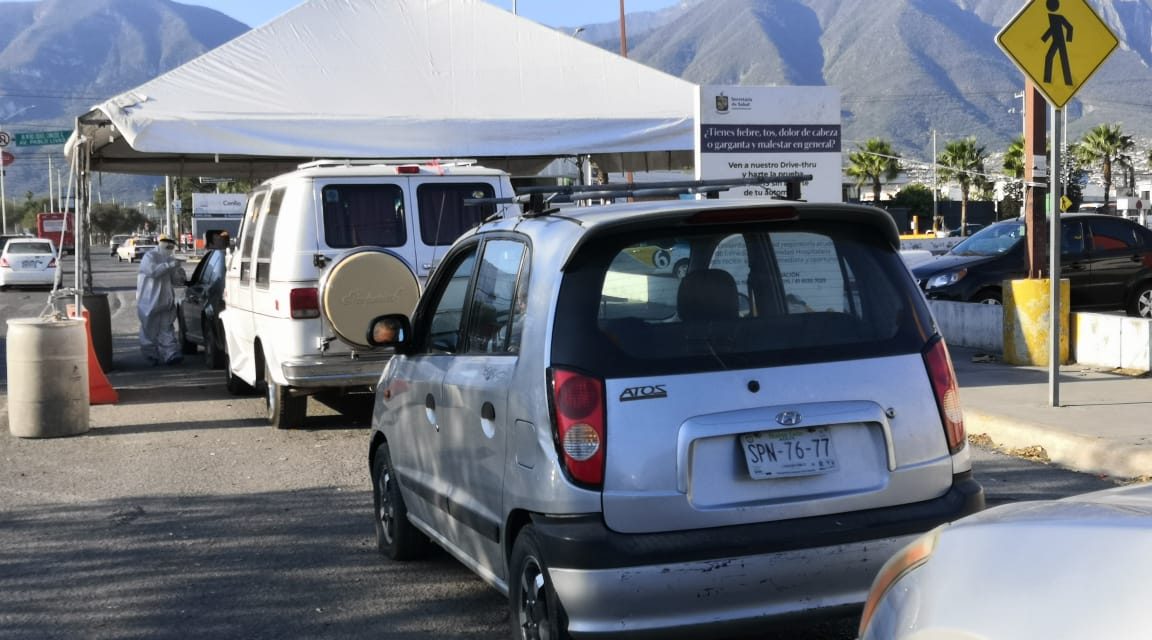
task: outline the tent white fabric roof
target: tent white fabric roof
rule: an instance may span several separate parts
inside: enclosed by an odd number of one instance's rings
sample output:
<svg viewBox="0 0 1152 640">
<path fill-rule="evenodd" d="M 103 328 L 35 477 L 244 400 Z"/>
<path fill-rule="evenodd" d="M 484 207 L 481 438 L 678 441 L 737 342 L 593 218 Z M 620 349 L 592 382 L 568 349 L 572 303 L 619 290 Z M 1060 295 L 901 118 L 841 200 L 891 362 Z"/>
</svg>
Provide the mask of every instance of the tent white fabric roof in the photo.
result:
<svg viewBox="0 0 1152 640">
<path fill-rule="evenodd" d="M 260 178 L 288 170 L 300 162 L 320 158 L 471 158 L 522 173 L 557 156 L 594 154 L 607 170 L 683 167 L 692 164 L 694 85 L 478 0 L 312 0 L 202 56 L 99 105 L 81 117 L 66 150 L 74 154 L 81 136 L 90 143 L 91 170 L 124 173 Z"/>
</svg>

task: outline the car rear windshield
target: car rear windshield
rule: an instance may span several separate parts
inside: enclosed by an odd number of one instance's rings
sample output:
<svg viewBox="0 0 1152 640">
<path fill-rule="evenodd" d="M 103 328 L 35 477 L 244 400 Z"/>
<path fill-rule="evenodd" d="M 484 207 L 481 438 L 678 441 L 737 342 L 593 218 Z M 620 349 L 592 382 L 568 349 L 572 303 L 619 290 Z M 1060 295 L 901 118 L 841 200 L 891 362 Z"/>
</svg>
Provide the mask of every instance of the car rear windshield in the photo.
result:
<svg viewBox="0 0 1152 640">
<path fill-rule="evenodd" d="M 733 230 L 731 226 L 684 233 L 665 230 L 600 237 L 585 244 L 567 267 L 560 291 L 553 336 L 553 362 L 613 376 L 627 376 L 769 366 L 882 356 L 918 352 L 933 331 L 929 312 L 895 251 L 876 233 L 861 225 L 832 222 L 791 222 Z"/>
<path fill-rule="evenodd" d="M 30 242 L 9 242 L 7 249 L 8 254 L 49 254 L 53 253 L 50 244 L 46 242 L 42 243 Z"/>
<path fill-rule="evenodd" d="M 325 242 L 332 248 L 347 248 L 369 245 L 385 247 L 403 246 L 407 240 L 407 233 L 404 208 L 404 194 L 400 186 L 395 184 L 341 184 L 325 186 L 322 191 Z"/>
<path fill-rule="evenodd" d="M 416 191 L 420 210 L 420 230 L 423 243 L 429 246 L 443 246 L 452 244 L 457 238 L 470 229 L 477 226 L 486 218 L 495 213 L 495 204 L 471 205 L 464 205 L 464 199 L 495 198 L 495 193 L 492 185 L 485 183 L 445 183 L 422 183 Z"/>
</svg>

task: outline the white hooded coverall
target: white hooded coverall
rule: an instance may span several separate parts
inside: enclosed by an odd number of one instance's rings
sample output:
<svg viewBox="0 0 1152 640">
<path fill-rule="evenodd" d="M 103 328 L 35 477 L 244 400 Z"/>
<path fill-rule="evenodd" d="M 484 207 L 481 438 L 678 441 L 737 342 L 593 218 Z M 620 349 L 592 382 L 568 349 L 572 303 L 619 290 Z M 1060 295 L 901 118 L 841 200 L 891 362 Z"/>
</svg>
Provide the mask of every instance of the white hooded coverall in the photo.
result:
<svg viewBox="0 0 1152 640">
<path fill-rule="evenodd" d="M 159 247 L 149 251 L 142 257 L 137 280 L 137 308 L 140 327 L 139 337 L 142 354 L 153 364 L 170 364 L 182 360 L 181 348 L 174 327 L 176 312 L 174 287 L 185 285 L 185 276 L 181 260 L 176 259 L 170 252 Z"/>
</svg>

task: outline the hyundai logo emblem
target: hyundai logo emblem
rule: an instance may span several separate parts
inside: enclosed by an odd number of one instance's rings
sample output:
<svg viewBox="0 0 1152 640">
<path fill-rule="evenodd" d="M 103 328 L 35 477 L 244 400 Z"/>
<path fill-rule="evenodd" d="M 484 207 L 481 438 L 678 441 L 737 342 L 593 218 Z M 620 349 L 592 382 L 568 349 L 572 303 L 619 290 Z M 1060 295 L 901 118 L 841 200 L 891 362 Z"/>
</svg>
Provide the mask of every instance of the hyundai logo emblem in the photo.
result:
<svg viewBox="0 0 1152 640">
<path fill-rule="evenodd" d="M 796 426 L 803 420 L 802 415 L 796 411 L 785 411 L 778 414 L 775 419 L 777 423 L 783 426 Z"/>
</svg>

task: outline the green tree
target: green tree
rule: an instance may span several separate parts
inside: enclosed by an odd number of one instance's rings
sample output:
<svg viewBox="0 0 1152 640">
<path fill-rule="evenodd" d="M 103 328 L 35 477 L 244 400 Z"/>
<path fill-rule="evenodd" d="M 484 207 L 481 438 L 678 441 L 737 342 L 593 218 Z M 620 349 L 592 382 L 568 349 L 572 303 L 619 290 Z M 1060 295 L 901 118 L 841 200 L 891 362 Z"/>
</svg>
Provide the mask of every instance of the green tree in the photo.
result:
<svg viewBox="0 0 1152 640">
<path fill-rule="evenodd" d="M 973 185 L 982 185 L 986 181 L 983 176 L 985 170 L 984 166 L 987 155 L 985 148 L 977 144 L 975 136 L 959 140 L 949 141 L 936 161 L 939 166 L 939 173 L 944 180 L 959 182 L 961 194 L 961 235 L 967 235 L 967 206 Z"/>
<path fill-rule="evenodd" d="M 849 154 L 849 166 L 846 171 L 849 176 L 856 178 L 858 186 L 871 185 L 873 193 L 873 204 L 879 206 L 882 182 L 895 179 L 903 169 L 900 162 L 900 156 L 893 151 L 889 142 L 878 138 L 871 138 L 862 145 L 858 145 L 858 150 Z"/>
<path fill-rule="evenodd" d="M 891 200 L 891 206 L 908 209 L 910 219 L 915 218 L 926 218 L 931 219 L 933 211 L 933 195 L 930 187 L 920 183 L 910 183 L 898 191 Z M 918 223 L 917 228 L 922 228 Z"/>
<path fill-rule="evenodd" d="M 1104 190 L 1104 197 L 1106 202 L 1111 200 L 1111 190 L 1113 182 L 1113 166 L 1118 162 L 1122 165 L 1127 163 L 1127 154 L 1135 148 L 1131 137 L 1123 134 L 1119 125 L 1105 123 L 1095 127 L 1085 134 L 1075 147 L 1079 164 L 1085 168 L 1100 167 Z"/>
<path fill-rule="evenodd" d="M 93 230 L 106 236 L 119 233 L 130 233 L 142 228 L 147 220 L 144 214 L 134 208 L 129 208 L 114 204 L 94 204 L 90 212 L 90 222 Z"/>
<path fill-rule="evenodd" d="M 1024 138 L 1022 135 L 1016 137 L 1010 144 L 1005 154 L 1004 163 L 1004 172 L 1010 177 L 1021 180 L 1025 177 L 1025 167 Z"/>
</svg>

